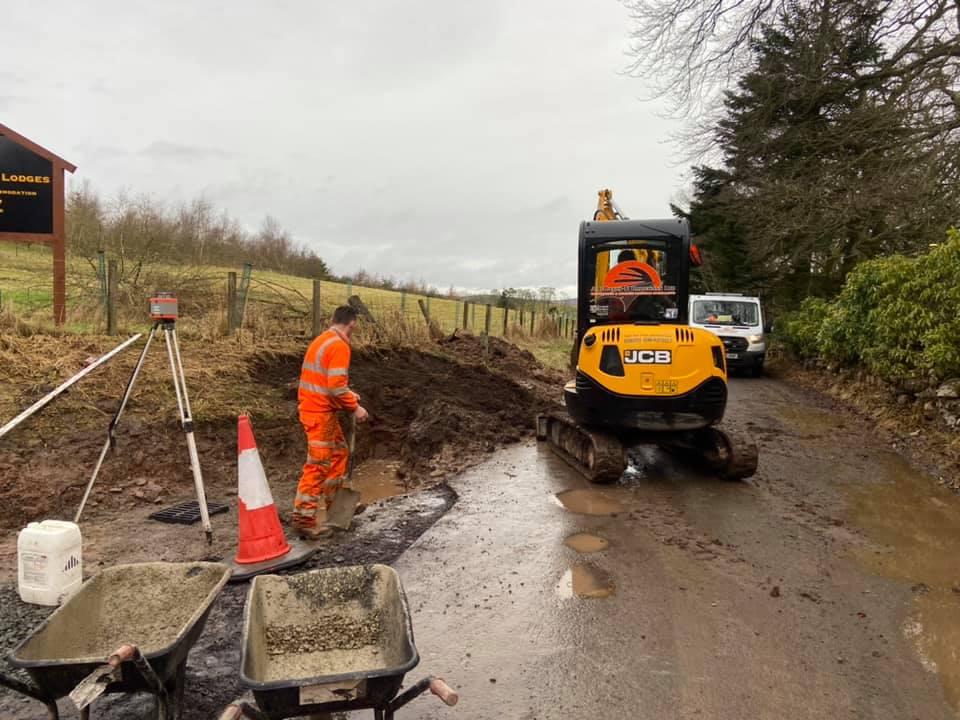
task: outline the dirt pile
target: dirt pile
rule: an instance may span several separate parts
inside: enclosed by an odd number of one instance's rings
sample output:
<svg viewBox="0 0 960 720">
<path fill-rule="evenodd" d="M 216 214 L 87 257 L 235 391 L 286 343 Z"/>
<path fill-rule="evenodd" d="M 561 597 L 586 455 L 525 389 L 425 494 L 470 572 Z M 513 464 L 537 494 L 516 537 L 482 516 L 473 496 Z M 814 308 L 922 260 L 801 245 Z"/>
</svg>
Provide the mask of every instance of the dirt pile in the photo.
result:
<svg viewBox="0 0 960 720">
<path fill-rule="evenodd" d="M 350 380 L 373 419 L 358 429 L 356 460 L 394 458 L 401 460 L 400 476 L 412 487 L 460 470 L 496 447 L 517 441 L 531 432 L 534 414 L 560 397 L 561 375 L 543 368 L 531 354 L 491 337 L 489 359 L 485 361 L 482 340 L 458 333 L 426 351 L 411 349 L 368 349 L 355 352 Z M 196 422 L 197 441 L 208 492 L 211 498 L 227 499 L 235 493 L 236 414 L 251 413 L 260 451 L 273 486 L 295 484 L 303 461 L 304 439 L 297 418 L 296 388 L 306 339 L 244 346 L 230 339 L 215 343 L 183 343 L 184 363 Z M 137 354 L 134 349 L 86 379 L 0 442 L 0 527 L 14 529 L 33 519 L 71 516 L 76 507 Z M 166 504 L 192 496 L 192 482 L 169 374 L 161 349 L 151 353 L 117 433 L 117 451 L 108 455 L 85 515 L 90 518 Z M 42 352 L 31 353 L 29 361 L 5 366 L 9 376 L 0 388 L 0 406 L 13 415 L 57 383 L 82 368 L 84 359 L 114 345 L 111 340 L 53 336 L 41 338 Z M 5 350 L 19 353 L 23 344 Z"/>
<path fill-rule="evenodd" d="M 490 366 L 481 363 L 482 347 L 479 339 L 467 336 L 442 344 L 442 354 L 408 349 L 358 352 L 352 357 L 351 384 L 361 395 L 361 403 L 370 411 L 373 421 L 358 428 L 357 462 L 367 458 L 400 457 L 417 483 L 426 475 L 438 477 L 463 468 L 481 454 L 493 451 L 497 446 L 515 442 L 532 432 L 532 419 L 538 411 L 551 404 L 550 396 L 559 396 L 561 378 L 538 364 L 532 355 L 500 341 L 514 352 L 502 351 Z M 256 360 L 259 382 L 287 388 L 291 412 L 295 413 L 295 388 L 302 357 L 299 353 Z M 456 353 L 450 350 L 455 341 Z"/>
</svg>

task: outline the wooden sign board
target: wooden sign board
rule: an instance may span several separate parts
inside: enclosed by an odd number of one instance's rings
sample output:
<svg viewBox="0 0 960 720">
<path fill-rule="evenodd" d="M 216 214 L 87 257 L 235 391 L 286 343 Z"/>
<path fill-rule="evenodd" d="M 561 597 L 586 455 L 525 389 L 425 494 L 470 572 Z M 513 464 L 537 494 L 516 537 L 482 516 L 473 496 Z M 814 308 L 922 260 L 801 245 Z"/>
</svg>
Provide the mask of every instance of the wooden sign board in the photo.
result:
<svg viewBox="0 0 960 720">
<path fill-rule="evenodd" d="M 72 173 L 76 170 L 75 166 L 0 123 L 0 241 L 49 243 L 52 247 L 53 261 L 53 300 L 54 322 L 62 325 L 66 316 L 65 269 L 65 216 L 64 171 Z"/>
</svg>

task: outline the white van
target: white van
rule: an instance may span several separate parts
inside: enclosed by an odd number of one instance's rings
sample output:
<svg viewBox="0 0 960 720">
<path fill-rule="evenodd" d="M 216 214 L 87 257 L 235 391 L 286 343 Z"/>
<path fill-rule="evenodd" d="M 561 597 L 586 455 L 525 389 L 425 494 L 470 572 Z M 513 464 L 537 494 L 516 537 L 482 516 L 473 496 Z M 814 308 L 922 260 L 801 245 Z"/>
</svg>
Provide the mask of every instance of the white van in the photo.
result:
<svg viewBox="0 0 960 720">
<path fill-rule="evenodd" d="M 758 377 L 762 374 L 765 355 L 765 334 L 760 299 L 733 293 L 709 293 L 705 295 L 690 295 L 689 325 L 709 330 L 718 336 L 724 343 L 728 367 L 749 369 L 754 377 Z"/>
</svg>

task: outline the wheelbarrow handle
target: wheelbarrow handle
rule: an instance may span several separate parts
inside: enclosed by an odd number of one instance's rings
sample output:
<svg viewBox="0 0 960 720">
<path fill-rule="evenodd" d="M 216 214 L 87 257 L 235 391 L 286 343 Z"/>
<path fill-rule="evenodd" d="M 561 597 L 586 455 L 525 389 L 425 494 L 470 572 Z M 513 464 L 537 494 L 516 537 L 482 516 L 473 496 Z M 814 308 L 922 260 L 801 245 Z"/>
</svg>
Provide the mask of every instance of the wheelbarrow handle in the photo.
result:
<svg viewBox="0 0 960 720">
<path fill-rule="evenodd" d="M 266 720 L 266 716 L 256 708 L 245 702 L 235 701 L 228 706 L 219 717 L 219 720 L 240 720 L 240 718 L 250 718 L 254 720 Z"/>
<path fill-rule="evenodd" d="M 459 700 L 459 694 L 444 682 L 443 678 L 432 678 L 429 684 L 429 688 L 430 692 L 440 698 L 447 706 L 455 706 Z"/>
<path fill-rule="evenodd" d="M 243 717 L 243 713 L 242 708 L 235 704 L 231 704 L 225 709 L 219 717 L 219 720 L 238 720 Z"/>
<path fill-rule="evenodd" d="M 129 661 L 134 659 L 138 652 L 137 646 L 129 643 L 122 645 L 107 657 L 107 662 L 111 667 L 115 668 L 124 662 Z"/>
</svg>

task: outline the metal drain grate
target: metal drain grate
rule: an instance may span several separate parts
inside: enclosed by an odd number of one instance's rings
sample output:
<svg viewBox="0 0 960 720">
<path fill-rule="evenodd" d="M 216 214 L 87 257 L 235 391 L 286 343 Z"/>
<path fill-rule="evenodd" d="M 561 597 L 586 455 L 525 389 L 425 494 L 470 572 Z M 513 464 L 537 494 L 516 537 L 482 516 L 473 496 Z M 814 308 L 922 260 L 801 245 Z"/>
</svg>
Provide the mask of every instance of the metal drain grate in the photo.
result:
<svg viewBox="0 0 960 720">
<path fill-rule="evenodd" d="M 149 518 L 160 522 L 189 525 L 199 521 L 201 517 L 198 500 L 191 500 L 183 502 L 171 507 L 160 510 L 149 515 Z M 228 511 L 228 506 L 219 502 L 207 502 L 209 516 Z"/>
</svg>

